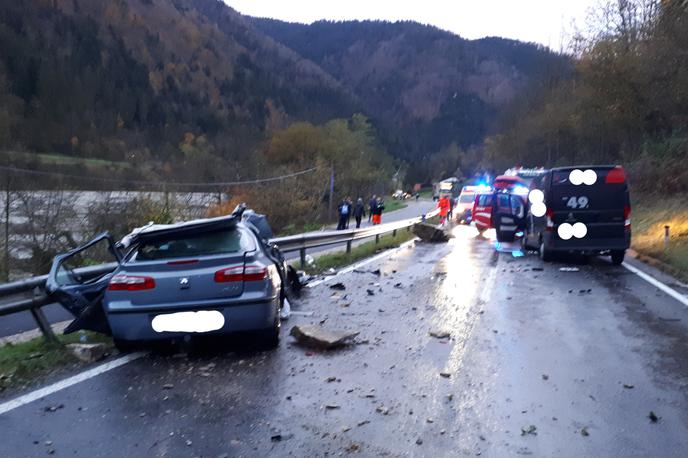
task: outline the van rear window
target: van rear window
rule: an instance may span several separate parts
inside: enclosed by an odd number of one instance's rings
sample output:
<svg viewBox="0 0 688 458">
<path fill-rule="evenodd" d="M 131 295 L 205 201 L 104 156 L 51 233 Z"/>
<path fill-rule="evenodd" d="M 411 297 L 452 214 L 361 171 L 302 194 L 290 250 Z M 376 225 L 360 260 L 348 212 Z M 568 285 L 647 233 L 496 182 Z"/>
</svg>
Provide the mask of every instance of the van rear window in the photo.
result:
<svg viewBox="0 0 688 458">
<path fill-rule="evenodd" d="M 469 203 L 473 202 L 475 198 L 475 194 L 473 193 L 462 193 L 459 198 L 459 202 L 462 203 Z"/>
</svg>

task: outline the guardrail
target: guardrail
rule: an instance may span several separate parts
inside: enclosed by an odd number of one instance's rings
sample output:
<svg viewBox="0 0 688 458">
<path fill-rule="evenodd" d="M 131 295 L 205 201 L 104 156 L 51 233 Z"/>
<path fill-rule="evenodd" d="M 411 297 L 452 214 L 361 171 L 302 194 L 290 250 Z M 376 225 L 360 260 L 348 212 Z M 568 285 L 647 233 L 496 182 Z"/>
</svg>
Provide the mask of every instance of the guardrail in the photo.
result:
<svg viewBox="0 0 688 458">
<path fill-rule="evenodd" d="M 436 209 L 424 215 L 414 218 L 358 229 L 315 232 L 275 238 L 269 241 L 279 247 L 280 251 L 286 253 L 299 251 L 302 268 L 306 263 L 306 253 L 308 249 L 346 243 L 346 251 L 350 252 L 354 241 L 374 237 L 377 243 L 381 235 L 388 233 L 396 234 L 397 230 L 406 229 L 410 231 L 412 226 L 438 214 Z M 45 283 L 47 279 L 47 274 L 10 283 L 0 284 L 0 317 L 19 312 L 29 311 L 32 315 L 46 340 L 51 341 L 57 340 L 47 319 L 41 308 L 54 302 L 45 291 Z M 75 273 L 85 280 L 91 279 L 112 271 L 117 265 L 113 263 L 75 269 Z"/>
</svg>

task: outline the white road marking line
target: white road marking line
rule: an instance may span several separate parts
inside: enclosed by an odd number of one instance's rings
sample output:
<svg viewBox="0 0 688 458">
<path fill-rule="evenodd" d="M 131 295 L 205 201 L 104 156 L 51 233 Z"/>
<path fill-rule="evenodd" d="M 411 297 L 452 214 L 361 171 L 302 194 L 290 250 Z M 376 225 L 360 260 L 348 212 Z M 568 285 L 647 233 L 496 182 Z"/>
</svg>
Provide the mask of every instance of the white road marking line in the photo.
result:
<svg viewBox="0 0 688 458">
<path fill-rule="evenodd" d="M 688 307 L 688 297 L 685 296 L 656 279 L 637 268 L 625 262 L 622 265 L 627 269 L 654 286 L 678 301 L 684 305 L 684 306 Z"/>
<path fill-rule="evenodd" d="M 358 263 L 345 268 L 337 272 L 336 274 L 307 284 L 307 287 L 311 288 L 327 282 L 335 278 L 341 274 L 345 274 L 383 258 L 390 256 L 415 243 L 416 239 L 415 239 L 402 243 L 398 248 L 387 250 L 377 255 Z"/>
<path fill-rule="evenodd" d="M 497 272 L 497 268 L 496 266 L 492 268 L 485 281 L 483 289 L 480 294 L 479 299 L 482 303 L 486 304 L 490 299 L 495 282 Z"/>
<path fill-rule="evenodd" d="M 84 381 L 133 361 L 145 355 L 145 352 L 133 353 L 103 364 L 43 388 L 36 390 L 4 403 L 0 404 L 0 415 L 47 396 Z"/>
</svg>

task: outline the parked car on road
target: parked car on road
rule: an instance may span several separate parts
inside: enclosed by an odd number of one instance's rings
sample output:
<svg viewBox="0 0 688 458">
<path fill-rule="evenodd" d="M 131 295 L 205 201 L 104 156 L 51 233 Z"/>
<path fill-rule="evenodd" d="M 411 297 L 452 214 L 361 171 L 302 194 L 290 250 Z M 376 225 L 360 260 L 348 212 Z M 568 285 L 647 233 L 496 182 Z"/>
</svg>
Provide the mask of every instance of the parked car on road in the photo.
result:
<svg viewBox="0 0 688 458">
<path fill-rule="evenodd" d="M 543 205 L 538 210 L 531 201 L 527 222 L 527 228 L 523 242 L 525 248 L 537 248 L 543 260 L 549 261 L 555 252 L 573 252 L 591 255 L 597 254 L 610 255 L 613 263 L 619 264 L 623 262 L 626 249 L 631 245 L 631 208 L 629 191 L 623 166 L 576 166 L 555 168 L 533 182 L 533 186 L 542 193 L 538 198 L 543 200 Z"/>
<path fill-rule="evenodd" d="M 48 292 L 77 317 L 65 332 L 88 329 L 111 334 L 117 346 L 125 350 L 138 342 L 180 338 L 197 334 L 224 335 L 241 331 L 251 331 L 260 335 L 264 344 L 271 347 L 278 345 L 280 328 L 279 312 L 286 296 L 286 265 L 279 251 L 267 241 L 272 235 L 263 217 L 238 206 L 232 215 L 167 225 L 151 224 L 135 230 L 115 244 L 107 232 L 79 248 L 55 258 L 46 285 Z M 89 258 L 92 252 L 109 253 L 114 261 L 112 272 L 84 282 L 72 269 Z"/>
</svg>

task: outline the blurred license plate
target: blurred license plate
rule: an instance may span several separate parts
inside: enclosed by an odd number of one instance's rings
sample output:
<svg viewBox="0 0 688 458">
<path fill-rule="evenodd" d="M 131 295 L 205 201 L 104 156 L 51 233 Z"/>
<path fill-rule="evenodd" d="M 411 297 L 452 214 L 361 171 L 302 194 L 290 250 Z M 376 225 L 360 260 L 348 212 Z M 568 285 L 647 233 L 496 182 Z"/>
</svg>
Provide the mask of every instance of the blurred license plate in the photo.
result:
<svg viewBox="0 0 688 458">
<path fill-rule="evenodd" d="M 218 311 L 189 311 L 158 315 L 154 317 L 151 324 L 153 329 L 157 332 L 187 332 L 200 333 L 209 332 L 221 329 L 225 323 L 224 315 Z"/>
</svg>

